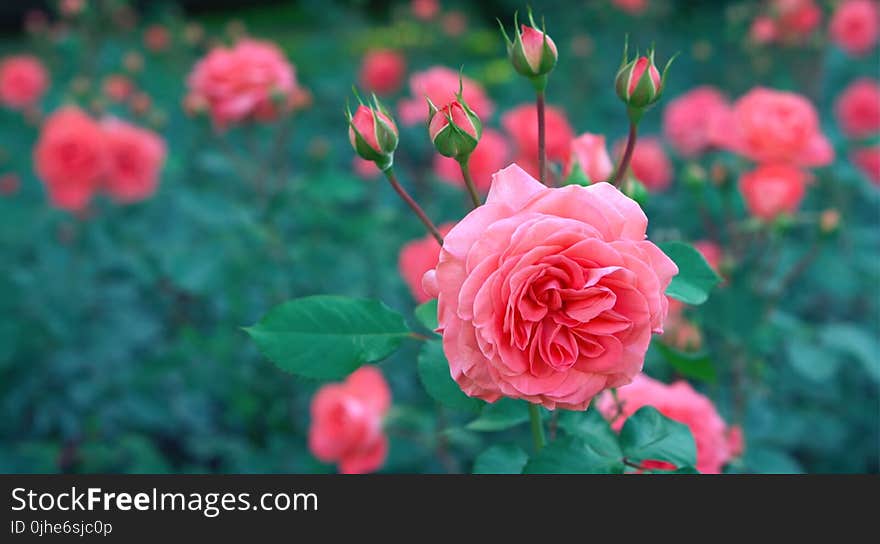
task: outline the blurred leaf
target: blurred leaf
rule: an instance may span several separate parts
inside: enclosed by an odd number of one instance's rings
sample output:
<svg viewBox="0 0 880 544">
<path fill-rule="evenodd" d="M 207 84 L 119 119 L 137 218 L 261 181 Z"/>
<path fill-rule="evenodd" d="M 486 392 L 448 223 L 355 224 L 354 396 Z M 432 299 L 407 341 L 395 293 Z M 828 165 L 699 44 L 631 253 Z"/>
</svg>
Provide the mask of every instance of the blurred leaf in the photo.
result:
<svg viewBox="0 0 880 544">
<path fill-rule="evenodd" d="M 823 348 L 817 344 L 795 337 L 789 339 L 785 346 L 789 364 L 802 376 L 816 382 L 824 382 L 832 377 L 838 369 L 839 361 L 837 354 Z"/>
<path fill-rule="evenodd" d="M 618 438 L 616 433 L 612 430 L 608 422 L 595 407 L 591 407 L 586 411 L 561 411 L 558 422 L 558 427 L 569 435 L 580 437 L 596 437 L 598 441 L 613 442 L 619 452 L 619 447 L 617 443 Z"/>
<path fill-rule="evenodd" d="M 474 461 L 473 474 L 520 474 L 528 460 L 528 455 L 523 449 L 516 445 L 508 444 L 493 445 L 481 453 Z"/>
<path fill-rule="evenodd" d="M 417 306 L 414 312 L 416 317 L 420 324 L 430 331 L 435 331 L 438 326 L 438 312 L 437 299 L 433 299 L 418 306 Z"/>
<path fill-rule="evenodd" d="M 454 410 L 470 412 L 478 412 L 485 403 L 478 399 L 469 397 L 463 393 L 459 386 L 451 377 L 449 366 L 443 351 L 441 342 L 437 340 L 425 342 L 418 358 L 418 371 L 420 380 L 425 389 L 432 398 L 442 405 Z"/>
<path fill-rule="evenodd" d="M 466 428 L 473 431 L 482 431 L 486 432 L 499 431 L 524 423 L 529 419 L 528 410 L 525 402 L 507 398 L 503 398 L 493 403 L 486 404 L 483 408 L 479 417 L 467 425 Z"/>
<path fill-rule="evenodd" d="M 254 326 L 245 328 L 266 357 L 286 371 L 309 378 L 324 379 L 341 379 L 365 363 L 378 361 L 393 353 L 410 333 L 404 322 L 403 317 L 378 301 L 325 295 L 319 295 L 292 300 L 275 307 Z"/>
<path fill-rule="evenodd" d="M 679 467 L 696 466 L 696 449 L 694 439 L 687 426 L 667 418 L 654 408 L 649 406 L 645 406 L 637 411 L 626 420 L 620 434 L 620 444 L 624 454 L 629 461 L 639 462 L 649 460 L 667 461 Z"/>
<path fill-rule="evenodd" d="M 715 368 L 707 353 L 687 353 L 676 350 L 666 345 L 659 341 L 653 341 L 652 346 L 661 353 L 668 364 L 679 373 L 686 377 L 698 379 L 710 383 L 714 383 L 717 378 Z"/>
<path fill-rule="evenodd" d="M 774 448 L 759 447 L 755 447 L 747 448 L 743 461 L 747 469 L 751 472 L 762 474 L 798 474 L 803 472 L 803 469 L 798 462 L 789 455 L 782 451 Z"/>
<path fill-rule="evenodd" d="M 691 305 L 699 305 L 707 300 L 709 293 L 716 284 L 720 282 L 720 278 L 708 264 L 702 255 L 690 245 L 682 242 L 675 241 L 658 244 L 659 248 L 671 259 L 675 262 L 679 269 L 679 273 L 674 277 L 666 290 L 666 295 Z"/>
<path fill-rule="evenodd" d="M 618 474 L 623 472 L 624 464 L 619 456 L 609 455 L 610 451 L 597 449 L 593 444 L 584 439 L 576 437 L 564 437 L 556 440 L 547 445 L 526 464 L 523 473 L 528 474 Z"/>
<path fill-rule="evenodd" d="M 875 335 L 873 336 L 855 324 L 840 323 L 827 325 L 820 330 L 820 338 L 825 345 L 839 352 L 847 354 L 860 361 L 870 376 L 876 381 L 880 381 L 880 343 Z"/>
</svg>

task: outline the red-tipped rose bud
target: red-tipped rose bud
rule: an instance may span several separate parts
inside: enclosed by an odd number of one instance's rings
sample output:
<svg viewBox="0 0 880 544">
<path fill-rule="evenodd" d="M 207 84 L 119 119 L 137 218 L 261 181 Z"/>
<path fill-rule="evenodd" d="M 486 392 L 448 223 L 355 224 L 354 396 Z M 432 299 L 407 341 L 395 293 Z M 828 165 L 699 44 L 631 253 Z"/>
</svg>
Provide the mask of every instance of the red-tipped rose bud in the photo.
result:
<svg viewBox="0 0 880 544">
<path fill-rule="evenodd" d="M 660 99 L 663 90 L 668 69 L 674 59 L 670 59 L 661 73 L 655 65 L 653 48 L 649 51 L 647 56 L 638 56 L 632 60 L 628 60 L 627 49 L 625 45 L 622 63 L 615 80 L 615 88 L 618 95 L 627 106 L 630 119 L 634 122 L 638 122 L 644 112 Z"/>
<path fill-rule="evenodd" d="M 359 105 L 354 115 L 349 112 L 347 114 L 349 125 L 349 137 L 351 144 L 358 156 L 375 163 L 380 170 L 384 171 L 391 167 L 393 160 L 393 153 L 398 143 L 398 129 L 388 113 L 374 96 L 374 104 L 371 108 L 363 104 Z"/>
<path fill-rule="evenodd" d="M 551 38 L 546 34 L 545 29 L 538 29 L 531 12 L 528 13 L 531 26 L 519 25 L 515 14 L 514 25 L 521 28 L 514 31 L 514 40 L 511 41 L 502 25 L 502 32 L 507 43 L 508 55 L 516 71 L 522 75 L 530 78 L 538 89 L 542 91 L 546 84 L 546 77 L 554 68 L 558 59 L 557 47 Z"/>
<path fill-rule="evenodd" d="M 459 94 L 459 98 L 438 109 L 429 99 L 430 118 L 428 128 L 430 138 L 438 152 L 444 156 L 454 158 L 460 162 L 466 160 L 477 146 L 482 132 L 482 127 L 480 119 L 467 105 Z"/>
</svg>

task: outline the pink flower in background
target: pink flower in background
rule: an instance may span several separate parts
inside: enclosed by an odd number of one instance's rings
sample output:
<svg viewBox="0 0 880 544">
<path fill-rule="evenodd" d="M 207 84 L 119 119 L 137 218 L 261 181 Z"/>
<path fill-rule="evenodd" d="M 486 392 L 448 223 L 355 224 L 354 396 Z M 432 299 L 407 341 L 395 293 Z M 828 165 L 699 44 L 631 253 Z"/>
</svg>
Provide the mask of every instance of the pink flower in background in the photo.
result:
<svg viewBox="0 0 880 544">
<path fill-rule="evenodd" d="M 442 21 L 442 28 L 445 34 L 451 37 L 458 37 L 462 35 L 466 32 L 468 23 L 466 15 L 460 11 L 450 11 L 443 16 Z"/>
<path fill-rule="evenodd" d="M 727 439 L 730 452 L 733 457 L 738 457 L 742 455 L 745 450 L 745 443 L 744 434 L 741 425 L 733 425 L 728 428 Z"/>
<path fill-rule="evenodd" d="M 416 18 L 427 21 L 432 19 L 439 13 L 440 9 L 439 0 L 411 0 L 411 11 Z"/>
<path fill-rule="evenodd" d="M 128 99 L 132 94 L 134 90 L 134 83 L 126 76 L 117 74 L 106 77 L 103 84 L 103 92 L 106 97 L 115 102 L 122 102 Z"/>
<path fill-rule="evenodd" d="M 405 59 L 401 53 L 391 50 L 379 49 L 367 52 L 362 61 L 359 77 L 360 84 L 365 90 L 379 94 L 391 94 L 399 90 L 402 84 L 406 69 Z"/>
<path fill-rule="evenodd" d="M 308 438 L 309 448 L 316 458 L 325 463 L 337 463 L 339 472 L 348 474 L 373 472 L 379 469 L 384 462 L 388 452 L 388 440 L 382 428 L 382 422 L 391 405 L 391 392 L 380 370 L 375 367 L 363 366 L 351 374 L 344 382 L 325 385 L 318 390 L 311 402 L 311 422 Z"/>
<path fill-rule="evenodd" d="M 633 175 L 640 182 L 651 192 L 658 192 L 667 189 L 672 181 L 673 169 L 668 157 L 659 139 L 651 136 L 638 138 L 630 162 L 630 168 Z M 627 141 L 621 139 L 615 146 L 615 157 L 621 157 Z"/>
<path fill-rule="evenodd" d="M 215 125 L 222 127 L 251 118 L 262 120 L 272 119 L 277 114 L 277 108 L 273 103 L 273 97 L 284 97 L 290 95 L 297 87 L 293 66 L 286 59 L 282 51 L 272 43 L 247 39 L 241 41 L 232 47 L 216 47 L 196 64 L 188 78 L 190 92 L 205 99 Z"/>
<path fill-rule="evenodd" d="M 640 14 L 646 10 L 648 6 L 648 0 L 612 0 L 612 4 L 623 11 L 635 15 Z"/>
<path fill-rule="evenodd" d="M 712 269 L 717 273 L 719 273 L 723 255 L 721 247 L 711 240 L 699 240 L 693 243 L 693 247 L 700 253 Z"/>
<path fill-rule="evenodd" d="M 62 15 L 69 16 L 74 16 L 80 14 L 84 9 L 86 4 L 85 0 L 60 0 L 59 5 L 59 10 Z"/>
<path fill-rule="evenodd" d="M 867 147 L 855 150 L 850 153 L 850 160 L 876 185 L 880 186 L 880 144 L 872 147 Z"/>
<path fill-rule="evenodd" d="M 834 160 L 834 150 L 820 129 L 818 115 L 813 105 L 803 96 L 793 93 L 758 87 L 737 100 L 732 109 L 720 115 L 712 124 L 712 141 L 718 146 L 742 155 L 756 162 L 787 162 L 807 167 L 826 166 Z"/>
<path fill-rule="evenodd" d="M 780 31 L 786 38 L 800 41 L 819 27 L 822 20 L 822 10 L 814 0 L 773 0 L 772 9 L 777 18 L 777 24 Z"/>
<path fill-rule="evenodd" d="M 436 269 L 426 273 L 422 283 L 428 295 L 438 295 L 438 322 L 452 376 L 466 394 L 492 403 L 502 397 L 518 398 L 550 408 L 585 410 L 593 396 L 606 388 L 627 384 L 640 370 L 653 332 L 661 333 L 668 305 L 664 290 L 678 270 L 674 263 L 646 238 L 647 219 L 638 205 L 608 183 L 548 189 L 514 164 L 495 174 L 486 203 L 468 214 L 446 235 Z"/>
<path fill-rule="evenodd" d="M 18 192 L 21 184 L 19 176 L 14 173 L 8 173 L 0 175 L 0 196 L 9 196 Z"/>
<path fill-rule="evenodd" d="M 711 474 L 718 474 L 732 457 L 731 443 L 728 437 L 729 429 L 710 399 L 693 389 L 690 384 L 684 381 L 678 381 L 668 385 L 641 374 L 632 379 L 632 383 L 618 389 L 617 393 L 618 399 L 622 405 L 622 413 L 618 416 L 616 403 L 610 394 L 603 395 L 598 402 L 598 407 L 605 417 L 612 421 L 612 428 L 618 431 L 622 428 L 626 420 L 639 409 L 645 406 L 652 406 L 665 416 L 687 426 L 695 439 L 697 454 L 697 470 L 702 473 Z"/>
<path fill-rule="evenodd" d="M 835 11 L 830 24 L 830 37 L 838 46 L 851 55 L 863 55 L 875 47 L 880 36 L 880 11 L 874 0 L 845 0 L 840 3 Z"/>
<path fill-rule="evenodd" d="M 399 253 L 398 266 L 399 272 L 412 293 L 414 299 L 421 304 L 433 298 L 422 288 L 422 279 L 425 273 L 437 266 L 440 246 L 432 236 L 428 235 L 417 240 L 405 244 Z M 444 237 L 455 224 L 448 223 L 437 228 Z"/>
<path fill-rule="evenodd" d="M 510 155 L 510 147 L 505 137 L 499 132 L 492 129 L 484 128 L 478 144 L 470 156 L 469 163 L 470 172 L 476 186 L 482 192 L 487 192 L 491 183 L 492 175 L 496 172 L 509 164 Z M 439 154 L 435 154 L 433 166 L 434 172 L 441 180 L 458 186 L 465 187 L 458 162 L 452 158 L 443 156 Z"/>
<path fill-rule="evenodd" d="M 34 149 L 34 162 L 36 172 L 46 186 L 51 203 L 58 208 L 75 211 L 84 209 L 100 186 L 107 160 L 104 136 L 100 127 L 87 115 L 76 107 L 66 107 L 56 111 L 46 119 Z"/>
<path fill-rule="evenodd" d="M 151 130 L 141 128 L 117 119 L 111 118 L 101 122 L 106 142 L 108 159 L 104 186 L 113 199 L 121 203 L 129 203 L 143 200 L 153 195 L 158 185 L 160 174 L 166 155 L 166 148 L 164 140 Z"/>
<path fill-rule="evenodd" d="M 373 179 L 379 177 L 382 173 L 376 165 L 375 162 L 367 160 L 355 155 L 353 159 L 352 167 L 355 173 L 360 177 L 364 179 Z"/>
<path fill-rule="evenodd" d="M 160 52 L 165 51 L 171 46 L 171 35 L 169 31 L 164 25 L 155 24 L 148 27 L 144 33 L 144 43 L 146 48 L 153 52 Z"/>
<path fill-rule="evenodd" d="M 766 16 L 758 16 L 753 21 L 749 31 L 749 36 L 751 41 L 757 44 L 762 45 L 774 42 L 779 38 L 779 33 L 776 22 L 772 17 Z"/>
<path fill-rule="evenodd" d="M 854 138 L 861 138 L 880 133 L 880 86 L 876 80 L 869 78 L 861 78 L 849 85 L 840 95 L 835 103 L 835 114 L 842 131 L 848 136 Z"/>
<path fill-rule="evenodd" d="M 682 155 L 686 157 L 694 157 L 707 150 L 711 145 L 711 137 L 713 124 L 722 118 L 729 106 L 726 97 L 717 89 L 710 86 L 700 86 L 670 101 L 663 112 L 663 133 L 669 143 Z"/>
<path fill-rule="evenodd" d="M 16 55 L 4 58 L 0 63 L 0 104 L 13 109 L 22 109 L 32 106 L 38 102 L 48 88 L 49 80 L 49 74 L 40 60 L 36 57 L 29 55 Z"/>
<path fill-rule="evenodd" d="M 608 180 L 614 168 L 608 153 L 604 135 L 585 133 L 572 140 L 570 146 L 570 154 L 564 169 L 563 177 L 568 178 L 576 164 L 583 172 L 592 183 Z"/>
<path fill-rule="evenodd" d="M 791 214 L 797 211 L 804 196 L 806 187 L 809 177 L 805 172 L 793 166 L 786 164 L 764 164 L 751 171 L 744 173 L 740 179 L 740 189 L 748 209 L 753 216 L 765 220 L 772 220 L 782 214 Z"/>
<path fill-rule="evenodd" d="M 507 134 L 516 144 L 518 155 L 526 158 L 537 163 L 538 153 L 537 109 L 533 103 L 521 105 L 505 113 L 502 117 L 502 125 Z M 569 156 L 571 143 L 575 136 L 574 132 L 563 110 L 548 105 L 545 110 L 546 142 L 546 151 L 548 159 L 563 162 L 568 160 Z"/>
<path fill-rule="evenodd" d="M 426 97 L 439 107 L 444 105 L 454 100 L 459 89 L 459 73 L 446 67 L 436 66 L 424 71 L 413 74 L 410 78 L 409 85 L 412 98 L 401 100 L 398 107 L 401 121 L 406 125 L 412 125 L 428 119 L 428 109 Z M 482 87 L 470 78 L 462 77 L 463 91 L 463 98 L 470 108 L 484 121 L 488 119 L 494 110 L 494 105 L 485 93 Z"/>
</svg>

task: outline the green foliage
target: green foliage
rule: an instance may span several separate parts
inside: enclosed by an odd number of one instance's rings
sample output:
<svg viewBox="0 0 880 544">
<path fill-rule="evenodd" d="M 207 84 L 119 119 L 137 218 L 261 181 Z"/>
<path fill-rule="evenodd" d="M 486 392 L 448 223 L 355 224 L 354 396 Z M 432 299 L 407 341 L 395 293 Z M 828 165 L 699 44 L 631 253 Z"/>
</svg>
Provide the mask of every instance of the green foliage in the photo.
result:
<svg viewBox="0 0 880 544">
<path fill-rule="evenodd" d="M 432 398 L 442 405 L 451 409 L 467 412 L 478 412 L 486 404 L 482 401 L 465 395 L 451 377 L 449 366 L 444 355 L 441 342 L 437 340 L 425 342 L 418 358 L 418 371 L 420 380 L 426 391 Z"/>
<path fill-rule="evenodd" d="M 660 248 L 675 262 L 679 269 L 679 273 L 673 278 L 666 291 L 667 295 L 688 304 L 699 305 L 706 301 L 712 288 L 721 280 L 706 262 L 704 258 L 698 251 L 688 244 L 680 242 L 667 242 L 660 244 Z"/>
<path fill-rule="evenodd" d="M 696 465 L 696 448 L 693 437 L 687 426 L 662 416 L 654 407 L 647 406 L 641 408 L 626 420 L 620 434 L 620 446 L 628 461 L 637 462 L 649 460 L 658 460 L 670 462 L 680 468 L 685 467 L 691 467 Z"/>
<path fill-rule="evenodd" d="M 503 398 L 495 402 L 487 404 L 482 409 L 479 417 L 468 424 L 466 428 L 473 431 L 489 432 L 502 431 L 526 422 L 529 418 L 527 405 L 524 402 L 512 399 Z"/>
<path fill-rule="evenodd" d="M 511 444 L 498 444 L 490 447 L 478 455 L 474 462 L 473 471 L 474 474 L 520 474 L 528 460 L 528 455 L 521 447 Z"/>
</svg>

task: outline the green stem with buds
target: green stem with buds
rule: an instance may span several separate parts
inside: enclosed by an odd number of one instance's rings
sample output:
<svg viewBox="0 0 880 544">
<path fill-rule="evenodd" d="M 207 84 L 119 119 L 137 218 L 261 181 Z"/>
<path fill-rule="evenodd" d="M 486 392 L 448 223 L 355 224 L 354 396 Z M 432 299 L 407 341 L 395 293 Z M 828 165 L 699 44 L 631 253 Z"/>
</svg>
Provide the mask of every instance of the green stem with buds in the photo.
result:
<svg viewBox="0 0 880 544">
<path fill-rule="evenodd" d="M 633 122 L 630 122 L 629 133 L 625 149 L 611 182 L 611 185 L 618 186 L 623 178 L 629 166 L 632 156 L 637 138 L 637 124 Z"/>
<path fill-rule="evenodd" d="M 458 161 L 465 184 L 474 208 L 481 206 L 481 200 L 469 170 L 468 162 L 468 158 Z"/>
<path fill-rule="evenodd" d="M 546 156 L 545 131 L 546 130 L 545 121 L 545 94 L 543 90 L 536 91 L 536 102 L 538 129 L 538 150 L 539 174 L 541 183 L 547 185 Z"/>
<path fill-rule="evenodd" d="M 384 172 L 391 185 L 398 194 L 419 218 L 429 232 L 442 247 L 443 244 L 443 238 L 439 231 L 424 211 L 399 183 L 394 173 L 392 168 L 387 168 Z"/>
<path fill-rule="evenodd" d="M 535 404 L 529 403 L 529 412 L 531 423 L 531 429 L 534 445 L 536 452 L 540 452 L 545 444 L 545 439 L 543 426 L 541 418 L 540 407 Z"/>
</svg>

